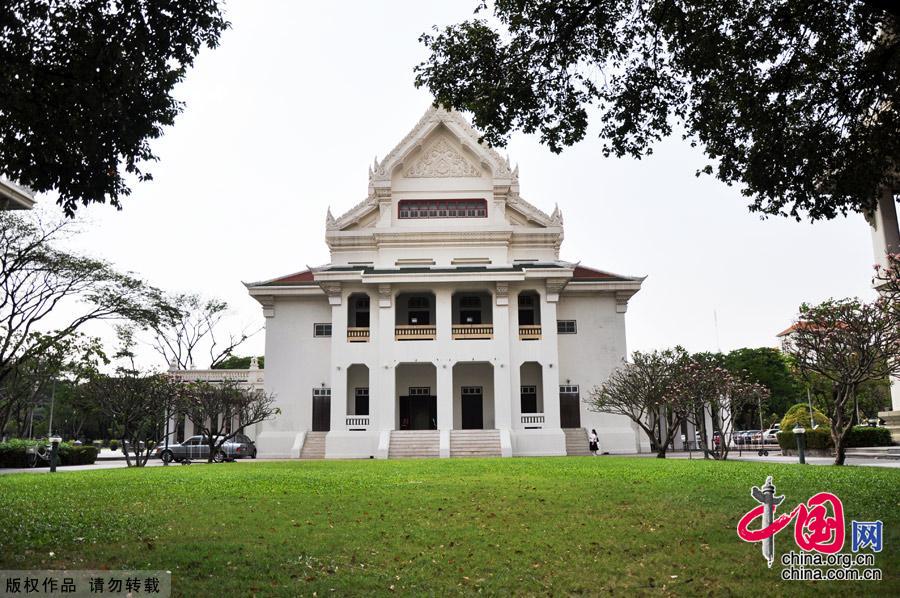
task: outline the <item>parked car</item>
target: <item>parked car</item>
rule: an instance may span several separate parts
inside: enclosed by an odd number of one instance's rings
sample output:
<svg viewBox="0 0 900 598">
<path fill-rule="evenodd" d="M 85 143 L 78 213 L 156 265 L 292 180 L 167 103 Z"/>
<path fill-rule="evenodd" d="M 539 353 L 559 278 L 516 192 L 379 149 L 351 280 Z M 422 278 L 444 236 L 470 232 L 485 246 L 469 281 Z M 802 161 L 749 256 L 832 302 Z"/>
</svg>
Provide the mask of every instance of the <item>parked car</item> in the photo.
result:
<svg viewBox="0 0 900 598">
<path fill-rule="evenodd" d="M 742 444 L 747 445 L 759 442 L 760 438 L 760 430 L 749 430 L 744 432 L 743 436 L 743 440 Z"/>
<path fill-rule="evenodd" d="M 197 435 L 188 438 L 180 443 L 170 444 L 167 448 L 161 445 L 156 448 L 155 455 L 165 462 L 180 461 L 209 460 L 209 444 L 206 436 Z M 249 450 L 246 444 L 238 442 L 231 439 L 220 446 L 213 459 L 216 462 L 230 461 L 244 456 L 248 456 Z M 252 452 L 255 454 L 255 444 Z"/>
<path fill-rule="evenodd" d="M 769 444 L 777 444 L 777 434 L 781 429 L 774 427 L 765 431 L 762 436 L 764 443 Z"/>
<path fill-rule="evenodd" d="M 230 441 L 237 445 L 235 449 L 235 458 L 242 458 L 249 457 L 252 459 L 256 459 L 257 455 L 257 448 L 255 445 L 254 441 L 244 434 L 238 434 Z"/>
<path fill-rule="evenodd" d="M 731 436 L 732 440 L 732 444 L 737 445 L 743 445 L 743 438 L 744 430 L 740 430 L 732 432 Z"/>
</svg>

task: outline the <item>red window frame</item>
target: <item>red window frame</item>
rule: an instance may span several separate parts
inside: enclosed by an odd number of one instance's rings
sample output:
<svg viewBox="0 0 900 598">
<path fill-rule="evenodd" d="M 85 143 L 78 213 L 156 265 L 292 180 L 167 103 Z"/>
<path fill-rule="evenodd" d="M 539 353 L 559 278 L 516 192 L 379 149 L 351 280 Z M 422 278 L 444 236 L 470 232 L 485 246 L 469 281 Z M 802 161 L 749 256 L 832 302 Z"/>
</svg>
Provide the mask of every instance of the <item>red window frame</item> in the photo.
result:
<svg viewBox="0 0 900 598">
<path fill-rule="evenodd" d="M 451 199 L 429 200 L 420 199 L 400 200 L 398 204 L 398 219 L 460 218 L 487 218 L 487 201 L 482 198 L 472 198 L 470 199 Z"/>
</svg>

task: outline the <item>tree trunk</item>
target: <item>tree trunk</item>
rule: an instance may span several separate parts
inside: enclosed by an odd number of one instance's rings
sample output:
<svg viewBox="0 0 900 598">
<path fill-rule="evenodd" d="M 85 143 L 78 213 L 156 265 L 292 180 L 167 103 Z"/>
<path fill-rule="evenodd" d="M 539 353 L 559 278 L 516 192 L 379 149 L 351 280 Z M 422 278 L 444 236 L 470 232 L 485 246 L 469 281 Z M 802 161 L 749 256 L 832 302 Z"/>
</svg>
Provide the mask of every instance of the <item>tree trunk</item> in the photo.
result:
<svg viewBox="0 0 900 598">
<path fill-rule="evenodd" d="M 132 465 L 127 446 L 126 442 L 124 438 L 121 439 L 122 446 L 122 450 L 126 460 L 126 466 L 130 468 Z"/>
<path fill-rule="evenodd" d="M 666 450 L 667 449 L 663 448 L 660 450 L 658 450 L 656 457 L 662 459 L 666 458 Z"/>
</svg>

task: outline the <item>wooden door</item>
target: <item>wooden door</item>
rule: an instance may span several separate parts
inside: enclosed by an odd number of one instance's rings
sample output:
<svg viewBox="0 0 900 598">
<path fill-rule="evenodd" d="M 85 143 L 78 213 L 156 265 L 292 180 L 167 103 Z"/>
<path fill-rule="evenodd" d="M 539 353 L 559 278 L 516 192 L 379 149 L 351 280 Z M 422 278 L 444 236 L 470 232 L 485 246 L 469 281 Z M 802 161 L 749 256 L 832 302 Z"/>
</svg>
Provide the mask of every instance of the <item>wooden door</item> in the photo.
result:
<svg viewBox="0 0 900 598">
<path fill-rule="evenodd" d="M 560 420 L 562 428 L 581 428 L 580 417 L 580 401 L 578 393 L 560 393 Z"/>
<path fill-rule="evenodd" d="M 313 396 L 313 414 L 312 431 L 330 431 L 330 396 Z"/>
<path fill-rule="evenodd" d="M 483 395 L 479 393 L 469 393 L 461 395 L 462 429 L 483 429 Z"/>
</svg>

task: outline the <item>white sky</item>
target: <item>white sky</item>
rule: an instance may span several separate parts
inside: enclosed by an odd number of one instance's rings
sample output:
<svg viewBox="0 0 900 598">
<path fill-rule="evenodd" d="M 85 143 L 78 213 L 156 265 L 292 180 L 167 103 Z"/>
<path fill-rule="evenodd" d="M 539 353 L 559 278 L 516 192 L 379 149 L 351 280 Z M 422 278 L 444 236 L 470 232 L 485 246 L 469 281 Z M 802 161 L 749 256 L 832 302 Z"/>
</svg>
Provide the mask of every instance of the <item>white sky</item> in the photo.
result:
<svg viewBox="0 0 900 598">
<path fill-rule="evenodd" d="M 329 261 L 323 226 L 328 205 L 337 216 L 366 197 L 368 166 L 376 155 L 383 156 L 412 128 L 431 101 L 427 91 L 414 89 L 412 68 L 427 56 L 417 37 L 432 26 L 461 21 L 471 14 L 476 1 L 311 3 L 241 0 L 227 4 L 232 26 L 216 50 L 203 52 L 176 95 L 187 103 L 183 113 L 154 146 L 161 161 L 150 168 L 156 180 L 135 185 L 121 212 L 105 206 L 82 210 L 91 224 L 76 243 L 81 250 L 105 258 L 169 291 L 197 291 L 226 299 L 234 308 L 233 326 L 263 323 L 260 306 L 247 295 L 241 282 L 265 279 Z M 640 161 L 603 159 L 595 132 L 584 141 L 556 157 L 533 137 L 516 135 L 505 152 L 520 166 L 521 195 L 549 213 L 558 202 L 566 223 L 561 258 L 620 273 L 649 276 L 642 291 L 630 301 L 627 317 L 629 351 L 682 344 L 692 351 L 775 345 L 775 334 L 790 324 L 800 303 L 835 296 L 868 295 L 873 259 L 869 229 L 861 216 L 810 225 L 782 219 L 761 220 L 749 211 L 739 192 L 709 177 L 695 178 L 694 171 L 705 163 L 702 154 L 676 137 L 659 146 L 652 157 Z M 238 351 L 242 354 L 263 354 L 262 333 Z M 145 365 L 163 365 L 146 351 Z M 713 313 L 718 314 L 718 341 Z"/>
</svg>

